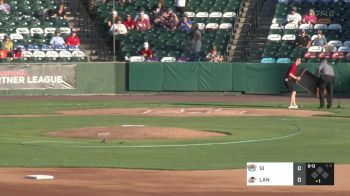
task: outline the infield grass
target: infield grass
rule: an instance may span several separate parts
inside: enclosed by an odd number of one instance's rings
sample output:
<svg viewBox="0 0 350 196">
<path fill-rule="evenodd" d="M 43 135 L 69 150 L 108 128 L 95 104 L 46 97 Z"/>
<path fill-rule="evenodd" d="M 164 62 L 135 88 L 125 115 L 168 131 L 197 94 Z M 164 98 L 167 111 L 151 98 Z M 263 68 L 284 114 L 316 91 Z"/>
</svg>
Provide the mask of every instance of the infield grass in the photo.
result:
<svg viewBox="0 0 350 196">
<path fill-rule="evenodd" d="M 343 118 L 323 117 L 247 117 L 153 117 L 105 116 L 67 116 L 0 118 L 0 166 L 11 167 L 109 167 L 184 170 L 197 169 L 220 169 L 243 168 L 248 161 L 274 161 L 305 162 L 326 161 L 340 163 L 350 163 L 349 151 L 350 147 L 350 117 L 349 105 L 344 105 L 344 109 L 333 109 L 335 115 Z M 149 126 L 178 127 L 200 130 L 224 132 L 229 134 L 228 136 L 202 139 L 180 140 L 118 140 L 108 141 L 104 144 L 97 140 L 70 139 L 47 137 L 43 134 L 50 131 L 65 130 L 73 128 L 110 126 L 122 125 L 124 124 L 141 124 Z M 107 101 L 109 102 L 89 101 L 5 101 L 0 103 L 0 114 L 52 114 L 58 110 L 89 108 L 136 107 L 261 107 L 285 108 L 285 103 L 251 103 L 247 104 L 223 103 L 156 103 Z M 166 147 L 149 148 L 141 147 L 125 148 L 120 146 L 182 145 L 271 139 L 290 135 L 294 133 L 300 133 L 293 136 L 277 140 L 219 145 Z M 316 109 L 317 105 L 305 103 L 302 108 L 309 109 Z"/>
</svg>

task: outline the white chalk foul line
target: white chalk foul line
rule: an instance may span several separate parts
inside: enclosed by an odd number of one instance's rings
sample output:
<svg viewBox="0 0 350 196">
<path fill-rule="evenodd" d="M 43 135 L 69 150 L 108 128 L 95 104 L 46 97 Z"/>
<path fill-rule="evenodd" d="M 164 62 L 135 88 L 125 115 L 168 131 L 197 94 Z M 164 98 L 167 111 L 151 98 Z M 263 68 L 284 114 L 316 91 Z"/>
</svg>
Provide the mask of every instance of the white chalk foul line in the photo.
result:
<svg viewBox="0 0 350 196">
<path fill-rule="evenodd" d="M 238 114 L 241 115 L 242 115 L 248 111 L 242 111 Z"/>
<path fill-rule="evenodd" d="M 302 128 L 294 124 L 291 124 L 297 128 L 296 132 L 283 136 L 282 136 L 271 138 L 260 139 L 246 140 L 235 141 L 223 142 L 200 143 L 184 144 L 174 144 L 154 145 L 140 145 L 126 146 L 116 145 L 106 146 L 86 145 L 82 145 L 66 146 L 64 147 L 79 148 L 153 148 L 174 147 L 184 147 L 203 146 L 224 145 L 250 143 L 269 141 L 274 141 L 281 140 L 293 137 L 303 132 Z M 82 142 L 77 142 L 71 141 L 73 142 L 65 141 L 32 141 L 28 142 L 21 142 L 20 144 L 24 145 L 26 144 L 47 143 L 84 143 Z"/>
<path fill-rule="evenodd" d="M 223 108 L 218 108 L 213 112 L 220 112 L 222 109 Z"/>
<path fill-rule="evenodd" d="M 147 114 L 152 112 L 154 110 L 148 110 L 144 112 L 143 113 L 143 114 Z"/>
</svg>

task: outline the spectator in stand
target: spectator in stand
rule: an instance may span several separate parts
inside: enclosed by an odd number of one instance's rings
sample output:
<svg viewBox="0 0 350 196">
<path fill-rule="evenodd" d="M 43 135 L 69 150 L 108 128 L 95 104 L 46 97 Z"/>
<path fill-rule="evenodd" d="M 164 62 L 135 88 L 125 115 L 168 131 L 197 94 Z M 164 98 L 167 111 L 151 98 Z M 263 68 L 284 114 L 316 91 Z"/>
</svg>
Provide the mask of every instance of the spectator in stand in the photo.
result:
<svg viewBox="0 0 350 196">
<path fill-rule="evenodd" d="M 180 13 L 181 18 L 182 17 L 185 11 L 186 4 L 186 0 L 175 0 L 175 2 L 176 12 Z"/>
<path fill-rule="evenodd" d="M 67 46 L 80 46 L 80 40 L 78 36 L 77 37 L 77 33 L 76 31 L 72 31 L 71 35 L 67 37 L 66 42 Z"/>
<path fill-rule="evenodd" d="M 127 17 L 124 21 L 123 23 L 127 29 L 133 29 L 135 28 L 135 24 L 134 20 L 129 12 L 128 14 L 127 12 Z"/>
<path fill-rule="evenodd" d="M 0 0 L 0 11 L 5 13 L 8 14 L 9 14 L 11 10 L 11 6 L 8 4 L 7 4 L 5 0 Z"/>
<path fill-rule="evenodd" d="M 291 13 L 287 15 L 287 23 L 289 24 L 293 24 L 297 25 L 301 22 L 302 18 L 300 14 L 298 12 L 297 14 L 297 9 L 296 7 L 292 7 L 291 12 Z"/>
<path fill-rule="evenodd" d="M 216 46 L 213 46 L 211 51 L 207 54 L 206 59 L 207 61 L 212 62 L 223 62 L 224 59 L 222 55 L 217 52 L 217 50 Z"/>
<path fill-rule="evenodd" d="M 107 22 L 108 28 L 109 30 L 118 18 L 118 12 L 117 11 L 113 11 L 112 14 L 112 20 L 107 19 L 109 20 Z"/>
<path fill-rule="evenodd" d="M 192 24 L 193 24 L 190 18 L 188 18 L 188 17 L 185 13 L 185 15 L 181 21 L 180 22 L 180 27 L 181 31 L 188 32 L 190 32 L 192 28 Z"/>
<path fill-rule="evenodd" d="M 158 0 L 157 4 L 152 8 L 153 16 L 156 17 L 160 15 L 162 10 L 165 10 L 164 0 Z"/>
<path fill-rule="evenodd" d="M 146 30 L 149 30 L 151 27 L 150 23 L 148 19 L 145 19 L 145 15 L 141 13 L 140 16 L 140 18 L 136 21 L 136 25 L 137 29 L 141 31 L 142 32 Z"/>
<path fill-rule="evenodd" d="M 296 46 L 299 47 L 300 47 L 304 49 L 308 49 L 311 45 L 311 39 L 309 35 L 307 35 L 305 29 L 302 29 L 296 40 Z"/>
<path fill-rule="evenodd" d="M 149 21 L 150 19 L 149 15 L 145 13 L 145 11 L 142 7 L 140 11 L 135 17 L 134 20 L 135 22 L 138 21 L 142 14 L 144 17 L 144 19 Z"/>
<path fill-rule="evenodd" d="M 164 28 L 170 30 L 175 31 L 177 27 L 178 23 L 178 19 L 175 13 L 173 13 L 171 9 L 169 9 L 168 14 L 168 18 L 166 20 L 164 26 L 165 24 Z"/>
<path fill-rule="evenodd" d="M 196 25 L 193 25 L 193 33 L 190 41 L 192 45 L 191 47 L 192 51 L 191 51 L 194 56 L 193 60 L 196 61 L 200 61 L 200 54 L 202 43 L 202 34 L 198 27 L 198 24 L 194 24 Z"/>
<path fill-rule="evenodd" d="M 126 34 L 128 33 L 128 31 L 125 25 L 123 24 L 122 23 L 120 19 L 118 19 L 116 20 L 114 26 L 113 24 L 110 30 L 111 34 L 111 35 Z"/>
<path fill-rule="evenodd" d="M 53 16 L 59 17 L 64 19 L 66 20 L 67 18 L 65 9 L 63 4 L 59 4 L 59 5 L 55 12 Z"/>
<path fill-rule="evenodd" d="M 121 6 L 125 6 L 127 4 L 131 4 L 132 2 L 132 0 L 127 0 L 129 1 L 123 0 L 119 0 L 119 5 Z"/>
<path fill-rule="evenodd" d="M 144 48 L 140 50 L 142 51 L 139 52 L 139 55 L 144 56 L 146 58 L 154 57 L 153 56 L 153 52 L 150 48 L 148 42 L 145 42 L 144 44 Z"/>
<path fill-rule="evenodd" d="M 66 44 L 64 40 L 61 36 L 61 32 L 58 30 L 55 31 L 55 36 L 51 38 L 50 43 L 53 47 L 53 48 L 62 47 L 60 46 L 65 46 Z"/>
<path fill-rule="evenodd" d="M 327 41 L 324 35 L 323 35 L 321 30 L 318 30 L 317 32 L 317 36 L 312 42 L 312 46 L 321 46 L 323 51 L 326 52 L 332 52 L 332 46 L 328 45 L 327 46 Z"/>
<path fill-rule="evenodd" d="M 3 46 L 6 51 L 7 49 L 7 57 L 12 57 L 13 49 L 14 49 L 14 45 L 10 37 L 11 36 L 5 35 L 3 41 Z"/>
<path fill-rule="evenodd" d="M 13 57 L 14 59 L 21 58 L 22 58 L 22 51 L 21 47 L 17 47 L 13 52 Z"/>
<path fill-rule="evenodd" d="M 302 20 L 303 25 L 304 24 L 308 24 L 315 25 L 317 22 L 317 18 L 315 14 L 315 11 L 312 9 L 310 9 L 307 15 L 306 14 Z"/>
<path fill-rule="evenodd" d="M 162 10 L 160 15 L 157 16 L 154 20 L 154 27 L 156 28 L 163 27 L 164 29 L 166 21 L 168 17 L 169 16 L 167 11 L 163 10 Z"/>
</svg>

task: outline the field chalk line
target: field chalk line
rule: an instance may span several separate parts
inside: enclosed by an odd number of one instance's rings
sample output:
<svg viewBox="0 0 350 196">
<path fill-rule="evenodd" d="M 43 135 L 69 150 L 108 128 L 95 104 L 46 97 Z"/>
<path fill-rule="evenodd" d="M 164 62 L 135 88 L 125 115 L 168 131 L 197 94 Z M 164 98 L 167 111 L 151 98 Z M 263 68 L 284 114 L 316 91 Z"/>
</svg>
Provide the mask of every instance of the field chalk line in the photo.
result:
<svg viewBox="0 0 350 196">
<path fill-rule="evenodd" d="M 83 145 L 65 146 L 67 147 L 76 148 L 153 148 L 174 147 L 183 147 L 204 146 L 225 145 L 235 144 L 250 143 L 269 141 L 276 141 L 285 139 L 293 137 L 300 134 L 304 131 L 301 127 L 295 124 L 293 124 L 289 121 L 285 119 L 281 119 L 287 121 L 293 126 L 297 128 L 296 132 L 283 136 L 276 137 L 263 139 L 243 140 L 238 141 L 220 142 L 199 143 L 185 144 L 174 144 L 152 145 L 135 145 L 129 146 L 114 145 L 109 146 Z M 18 144 L 24 145 L 28 144 L 45 143 L 60 143 L 60 141 L 31 141 L 27 142 L 21 142 Z M 62 143 L 83 143 L 81 142 L 72 142 L 62 141 Z"/>
<path fill-rule="evenodd" d="M 248 111 L 243 110 L 245 111 L 242 111 L 238 114 L 241 115 L 242 115 Z"/>
</svg>

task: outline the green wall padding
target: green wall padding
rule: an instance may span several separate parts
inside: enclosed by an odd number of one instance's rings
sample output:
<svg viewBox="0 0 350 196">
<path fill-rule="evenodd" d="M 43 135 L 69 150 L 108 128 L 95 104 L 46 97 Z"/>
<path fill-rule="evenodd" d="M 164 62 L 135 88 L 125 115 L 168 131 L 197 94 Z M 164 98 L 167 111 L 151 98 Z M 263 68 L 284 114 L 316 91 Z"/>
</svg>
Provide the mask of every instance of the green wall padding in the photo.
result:
<svg viewBox="0 0 350 196">
<path fill-rule="evenodd" d="M 275 64 L 246 64 L 245 67 L 245 92 L 247 93 L 258 94 L 279 94 L 280 92 L 280 84 L 281 80 L 280 75 L 280 67 Z"/>
<path fill-rule="evenodd" d="M 243 92 L 247 94 L 273 94 L 288 93 L 284 83 L 284 77 L 290 64 L 272 64 L 250 63 L 242 63 L 240 62 L 230 63 L 187 62 L 189 63 L 130 63 L 129 72 L 129 91 L 169 91 L 218 92 Z M 341 92 L 347 95 L 350 91 L 350 77 L 349 64 L 345 63 L 340 63 L 335 65 L 339 68 L 345 77 L 344 79 L 341 79 Z M 304 63 L 299 66 L 298 70 L 305 68 L 314 74 L 319 63 Z M 303 88 L 297 88 L 298 92 L 307 93 Z M 336 82 L 340 79 L 336 70 Z M 337 85 L 334 90 L 337 91 Z"/>
<path fill-rule="evenodd" d="M 245 90 L 245 64 L 243 63 L 233 63 L 232 66 L 232 90 L 238 92 L 244 92 Z"/>
<path fill-rule="evenodd" d="M 86 94 L 104 94 L 106 93 L 111 94 L 115 93 L 115 64 L 113 63 L 106 63 L 98 65 L 90 63 L 87 63 L 83 64 L 78 64 L 77 67 L 77 90 L 76 88 L 77 93 Z"/>
<path fill-rule="evenodd" d="M 198 86 L 197 80 L 198 76 L 198 67 L 199 67 L 197 63 L 165 63 L 163 64 L 164 70 L 164 81 L 163 90 L 166 91 L 198 91 L 197 85 Z"/>
<path fill-rule="evenodd" d="M 210 63 L 199 63 L 198 76 L 198 91 L 232 91 L 232 63 L 220 63 L 216 64 Z"/>
<path fill-rule="evenodd" d="M 155 63 L 129 63 L 129 90 L 134 91 L 160 91 L 164 90 L 163 87 L 164 72 L 163 69 L 163 63 L 157 62 Z"/>
</svg>

